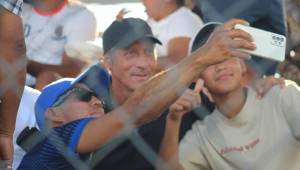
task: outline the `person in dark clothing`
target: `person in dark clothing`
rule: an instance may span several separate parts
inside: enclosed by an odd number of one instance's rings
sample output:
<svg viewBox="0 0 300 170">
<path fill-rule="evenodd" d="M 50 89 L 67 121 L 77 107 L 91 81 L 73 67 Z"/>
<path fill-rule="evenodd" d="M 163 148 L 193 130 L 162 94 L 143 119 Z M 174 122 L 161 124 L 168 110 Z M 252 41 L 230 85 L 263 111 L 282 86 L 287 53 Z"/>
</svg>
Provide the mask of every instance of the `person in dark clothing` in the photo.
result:
<svg viewBox="0 0 300 170">
<path fill-rule="evenodd" d="M 283 35 L 286 35 L 286 31 L 284 13 L 284 4 L 283 0 L 197 0 L 197 5 L 201 10 L 203 14 L 203 19 L 204 23 L 213 21 L 222 22 L 232 18 L 240 18 L 245 20 L 249 22 L 251 26 L 269 31 Z M 258 78 L 264 75 L 274 75 L 277 70 L 278 63 L 274 61 L 271 61 L 253 56 L 253 58 L 248 62 L 253 70 L 254 70 Z"/>
</svg>

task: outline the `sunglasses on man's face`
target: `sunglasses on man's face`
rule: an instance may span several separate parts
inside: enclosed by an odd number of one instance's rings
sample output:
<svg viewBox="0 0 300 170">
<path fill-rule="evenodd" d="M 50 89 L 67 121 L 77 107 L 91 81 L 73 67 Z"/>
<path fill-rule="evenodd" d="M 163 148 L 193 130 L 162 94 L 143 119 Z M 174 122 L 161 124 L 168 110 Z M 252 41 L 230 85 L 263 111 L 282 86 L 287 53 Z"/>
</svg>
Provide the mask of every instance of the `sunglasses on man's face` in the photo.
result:
<svg viewBox="0 0 300 170">
<path fill-rule="evenodd" d="M 85 102 L 90 102 L 92 98 L 93 97 L 97 97 L 95 98 L 99 99 L 97 95 L 93 92 L 82 88 L 75 87 L 68 91 L 64 94 L 59 97 L 53 105 L 53 107 L 56 107 L 62 104 L 65 100 L 71 96 L 74 96 L 74 98 L 80 101 Z"/>
</svg>

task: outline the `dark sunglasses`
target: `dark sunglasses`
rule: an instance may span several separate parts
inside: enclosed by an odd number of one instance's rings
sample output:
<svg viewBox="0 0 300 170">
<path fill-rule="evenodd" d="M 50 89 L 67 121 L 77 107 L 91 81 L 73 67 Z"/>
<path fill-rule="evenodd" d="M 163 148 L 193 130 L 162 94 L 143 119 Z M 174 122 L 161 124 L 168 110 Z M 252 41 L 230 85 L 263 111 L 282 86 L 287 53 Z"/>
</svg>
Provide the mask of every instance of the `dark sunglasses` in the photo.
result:
<svg viewBox="0 0 300 170">
<path fill-rule="evenodd" d="M 56 107 L 62 104 L 65 100 L 71 96 L 74 96 L 77 100 L 85 102 L 90 102 L 92 98 L 92 97 L 96 97 L 98 99 L 103 103 L 94 92 L 81 88 L 75 87 L 68 91 L 64 94 L 59 97 L 53 105 L 53 107 Z"/>
</svg>

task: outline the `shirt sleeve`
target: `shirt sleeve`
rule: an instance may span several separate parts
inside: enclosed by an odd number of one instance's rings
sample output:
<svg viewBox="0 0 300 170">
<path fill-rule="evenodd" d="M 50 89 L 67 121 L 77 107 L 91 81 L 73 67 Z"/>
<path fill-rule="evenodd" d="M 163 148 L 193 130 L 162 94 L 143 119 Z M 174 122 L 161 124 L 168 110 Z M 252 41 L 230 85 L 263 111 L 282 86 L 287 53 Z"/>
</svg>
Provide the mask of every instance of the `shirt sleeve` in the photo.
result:
<svg viewBox="0 0 300 170">
<path fill-rule="evenodd" d="M 71 29 L 70 33 L 68 36 L 68 43 L 79 42 L 90 40 L 91 41 L 95 40 L 96 36 L 96 30 L 97 24 L 96 19 L 93 13 L 87 9 L 85 9 L 79 13 L 76 17 L 72 18 L 74 20 L 71 22 L 74 22 L 70 25 Z"/>
<path fill-rule="evenodd" d="M 201 145 L 200 140 L 201 142 L 200 132 L 199 125 L 200 127 L 200 123 L 199 121 L 195 123 L 194 124 L 192 128 L 192 129 L 187 132 L 187 133 L 181 141 L 179 147 L 179 160 L 181 165 L 187 170 L 204 170 L 209 169 L 209 167 L 208 163 L 204 157 L 200 147 Z"/>
<path fill-rule="evenodd" d="M 280 90 L 279 95 L 279 105 L 278 103 L 279 108 L 277 109 L 281 109 L 287 121 L 292 133 L 297 140 L 300 140 L 300 113 L 299 109 L 300 99 L 300 88 L 295 82 L 287 81 L 286 83 L 286 87 Z"/>
<path fill-rule="evenodd" d="M 22 8 L 23 2 L 23 0 L 0 0 L 0 5 L 2 6 L 9 11 L 19 16 L 21 15 Z"/>
<path fill-rule="evenodd" d="M 91 118 L 87 118 L 80 121 L 76 127 L 76 130 L 75 128 L 73 135 L 72 133 L 71 139 L 69 144 L 69 148 L 75 153 L 76 153 L 76 149 L 82 133 L 87 124 L 92 120 Z"/>
<path fill-rule="evenodd" d="M 85 118 L 83 119 L 77 120 L 69 123 L 60 127 L 53 129 L 56 131 L 53 134 L 51 142 L 55 142 L 55 147 L 58 147 L 58 150 L 60 150 L 66 146 L 69 152 L 69 154 L 76 154 L 76 148 L 79 141 L 82 133 L 87 124 L 93 119 L 91 118 Z M 55 136 L 56 134 L 57 136 L 57 137 Z"/>
<path fill-rule="evenodd" d="M 171 24 L 174 26 L 170 31 L 168 34 L 169 34 L 170 40 L 174 38 L 183 37 L 185 37 L 193 39 L 194 37 L 201 28 L 203 26 L 203 22 L 202 21 L 198 16 L 190 14 L 191 13 L 184 13 L 187 15 L 181 15 L 182 18 L 174 20 L 173 20 Z"/>
</svg>

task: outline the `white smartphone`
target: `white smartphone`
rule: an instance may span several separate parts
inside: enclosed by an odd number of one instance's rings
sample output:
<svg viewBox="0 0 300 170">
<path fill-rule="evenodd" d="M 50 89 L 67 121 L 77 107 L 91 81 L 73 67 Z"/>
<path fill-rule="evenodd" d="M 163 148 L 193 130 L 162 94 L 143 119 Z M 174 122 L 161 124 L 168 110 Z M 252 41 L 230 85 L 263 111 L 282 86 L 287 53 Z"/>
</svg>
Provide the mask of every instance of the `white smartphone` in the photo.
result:
<svg viewBox="0 0 300 170">
<path fill-rule="evenodd" d="M 233 27 L 236 29 L 240 29 L 248 33 L 252 36 L 253 40 L 253 42 L 256 46 L 256 49 L 252 51 L 251 50 L 241 49 L 241 50 L 250 54 L 253 55 L 273 60 L 282 62 L 285 58 L 286 44 L 286 39 L 284 35 L 282 35 L 274 33 L 259 29 L 248 26 L 238 24 Z"/>
</svg>

